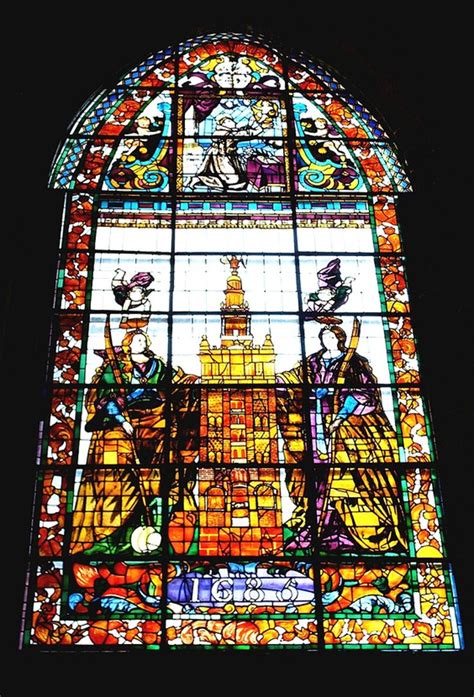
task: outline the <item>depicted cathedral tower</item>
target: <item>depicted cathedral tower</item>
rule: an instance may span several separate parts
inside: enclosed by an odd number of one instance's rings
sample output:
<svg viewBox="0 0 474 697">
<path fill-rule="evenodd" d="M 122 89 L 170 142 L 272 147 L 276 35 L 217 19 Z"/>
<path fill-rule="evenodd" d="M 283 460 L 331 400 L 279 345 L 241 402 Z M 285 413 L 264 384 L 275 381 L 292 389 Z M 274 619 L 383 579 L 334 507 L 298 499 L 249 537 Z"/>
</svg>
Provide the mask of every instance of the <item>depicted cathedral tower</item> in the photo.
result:
<svg viewBox="0 0 474 697">
<path fill-rule="evenodd" d="M 214 466 L 202 470 L 199 479 L 200 553 L 205 555 L 230 554 L 258 555 L 277 552 L 282 546 L 281 510 L 278 506 L 280 485 L 278 470 L 259 466 L 277 462 L 278 452 L 275 390 L 272 386 L 275 381 L 275 352 L 270 334 L 266 335 L 263 345 L 255 345 L 251 330 L 251 316 L 239 272 L 242 260 L 233 255 L 227 258 L 231 270 L 221 308 L 221 339 L 219 347 L 211 347 L 206 336 L 202 338 L 199 354 L 202 368 L 202 384 L 220 386 L 216 389 L 203 388 L 201 399 L 201 431 L 200 462 Z M 221 465 L 243 465 L 239 467 L 226 468 Z M 228 389 L 222 389 L 222 383 L 228 383 Z"/>
</svg>

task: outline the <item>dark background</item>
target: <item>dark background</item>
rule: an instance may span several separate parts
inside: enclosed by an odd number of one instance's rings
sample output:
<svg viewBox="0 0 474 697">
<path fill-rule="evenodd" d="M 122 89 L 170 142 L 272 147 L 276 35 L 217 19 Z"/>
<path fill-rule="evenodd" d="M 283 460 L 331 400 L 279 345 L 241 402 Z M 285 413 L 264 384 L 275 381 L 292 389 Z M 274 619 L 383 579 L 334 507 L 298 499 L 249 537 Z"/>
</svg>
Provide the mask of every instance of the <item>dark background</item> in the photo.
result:
<svg viewBox="0 0 474 697">
<path fill-rule="evenodd" d="M 175 9 L 163 14 L 158 6 L 128 5 L 120 16 L 111 7 L 100 17 L 92 6 L 88 14 L 60 16 L 51 9 L 19 18 L 3 31 L 16 37 L 16 47 L 4 68 L 12 87 L 2 82 L 8 119 L 1 138 L 12 155 L 4 157 L 4 209 L 13 215 L 4 228 L 2 275 L 5 305 L 2 315 L 3 433 L 4 504 L 2 626 L 10 691 L 0 694 L 15 695 L 31 680 L 38 695 L 49 694 L 56 676 L 67 681 L 68 689 L 100 695 L 99 686 L 136 684 L 136 691 L 163 690 L 162 679 L 174 675 L 179 691 L 194 684 L 218 693 L 235 684 L 245 691 L 277 684 L 285 678 L 293 688 L 335 684 L 335 694 L 373 691 L 372 680 L 381 680 L 377 693 L 398 682 L 406 695 L 417 694 L 409 674 L 420 684 L 438 685 L 443 676 L 452 683 L 454 695 L 472 694 L 467 679 L 468 653 L 403 655 L 353 652 L 324 655 L 274 651 L 272 655 L 178 652 L 163 659 L 155 652 L 144 655 L 58 656 L 46 653 L 36 656 L 17 650 L 31 515 L 37 426 L 45 408 L 43 385 L 62 208 L 63 192 L 47 190 L 48 173 L 58 144 L 84 101 L 101 86 L 112 87 L 119 75 L 154 51 L 187 37 L 213 31 L 261 32 L 283 48 L 303 49 L 339 72 L 344 85 L 387 126 L 407 163 L 415 193 L 400 196 L 399 209 L 415 331 L 421 363 L 424 392 L 430 404 L 438 452 L 447 548 L 457 582 L 467 650 L 472 646 L 472 616 L 470 562 L 472 551 L 472 455 L 469 447 L 474 423 L 469 408 L 472 385 L 472 313 L 469 242 L 472 192 L 462 193 L 470 178 L 472 109 L 465 104 L 470 83 L 465 65 L 468 55 L 467 18 L 393 9 L 390 14 L 372 6 L 292 7 L 244 10 L 227 2 L 225 11 Z"/>
</svg>

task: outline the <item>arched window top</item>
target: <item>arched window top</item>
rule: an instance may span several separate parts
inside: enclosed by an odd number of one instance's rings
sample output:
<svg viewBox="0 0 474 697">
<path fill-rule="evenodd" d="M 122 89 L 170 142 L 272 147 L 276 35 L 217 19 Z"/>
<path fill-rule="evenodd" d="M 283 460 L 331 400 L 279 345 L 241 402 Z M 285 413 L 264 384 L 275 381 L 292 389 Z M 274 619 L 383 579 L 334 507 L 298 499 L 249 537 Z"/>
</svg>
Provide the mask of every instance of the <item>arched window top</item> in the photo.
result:
<svg viewBox="0 0 474 697">
<path fill-rule="evenodd" d="M 285 194 L 309 195 L 335 191 L 347 193 L 385 192 L 390 193 L 411 191 L 406 171 L 386 131 L 364 106 L 348 93 L 331 71 L 301 55 L 285 55 L 261 38 L 240 34 L 210 34 L 189 40 L 154 54 L 123 76 L 114 88 L 101 91 L 86 103 L 75 118 L 54 162 L 50 179 L 50 187 L 69 190 L 167 193 L 175 189 L 179 193 L 219 192 L 205 173 L 210 146 L 235 149 L 238 167 L 247 169 L 247 186 L 229 184 L 224 193 Z M 249 146 L 260 151 L 259 161 L 248 159 Z"/>
</svg>

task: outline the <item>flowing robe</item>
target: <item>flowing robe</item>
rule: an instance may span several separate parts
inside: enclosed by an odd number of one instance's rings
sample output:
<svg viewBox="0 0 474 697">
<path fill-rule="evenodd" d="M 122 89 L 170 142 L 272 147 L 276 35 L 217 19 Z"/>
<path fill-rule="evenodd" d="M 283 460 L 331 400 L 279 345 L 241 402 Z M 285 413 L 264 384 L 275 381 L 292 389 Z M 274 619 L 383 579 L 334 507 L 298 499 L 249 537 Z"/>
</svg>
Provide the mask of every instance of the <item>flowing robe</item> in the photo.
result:
<svg viewBox="0 0 474 697">
<path fill-rule="evenodd" d="M 108 546 L 99 544 L 130 526 L 144 523 L 145 500 L 149 504 L 160 495 L 161 466 L 174 469 L 169 495 L 176 509 L 186 500 L 187 511 L 193 507 L 191 469 L 198 453 L 197 434 L 198 422 L 198 400 L 191 385 L 198 378 L 184 373 L 181 368 L 172 371 L 172 387 L 166 390 L 164 386 L 165 364 L 159 357 L 151 355 L 149 361 L 141 367 L 119 356 L 118 362 L 124 391 L 117 385 L 110 363 L 106 360 L 97 371 L 87 397 L 86 405 L 88 417 L 85 429 L 92 433 L 86 464 L 80 481 L 72 523 L 71 552 L 115 551 L 117 543 Z M 126 434 L 121 425 L 125 419 L 123 410 L 134 429 L 132 438 Z"/>
<path fill-rule="evenodd" d="M 213 189 L 225 190 L 229 189 L 243 189 L 247 184 L 247 176 L 237 150 L 239 140 L 252 137 L 255 133 L 252 129 L 238 128 L 231 129 L 222 127 L 215 130 L 214 135 L 216 137 L 208 148 L 205 155 L 204 160 L 196 176 L 201 183 Z"/>
<path fill-rule="evenodd" d="M 316 467 L 317 488 L 316 499 L 319 539 L 322 547 L 331 551 L 358 550 L 383 551 L 406 548 L 400 490 L 394 464 L 400 461 L 396 435 L 384 411 L 377 382 L 368 360 L 355 352 L 349 360 L 342 384 L 337 384 L 345 352 L 332 359 L 325 359 L 323 349 L 307 358 L 306 373 L 311 386 L 309 405 L 309 426 L 305 433 L 303 392 L 305 379 L 302 362 L 292 370 L 281 373 L 277 378 L 280 385 L 277 389 L 279 422 L 284 442 L 285 461 L 289 463 L 303 462 L 309 453 L 305 444 L 310 436 L 313 462 Z M 297 498 L 304 485 L 299 481 L 294 481 L 290 475 L 289 490 L 297 505 L 303 506 L 302 499 Z M 336 417 L 343 421 L 331 436 L 329 426 Z"/>
</svg>

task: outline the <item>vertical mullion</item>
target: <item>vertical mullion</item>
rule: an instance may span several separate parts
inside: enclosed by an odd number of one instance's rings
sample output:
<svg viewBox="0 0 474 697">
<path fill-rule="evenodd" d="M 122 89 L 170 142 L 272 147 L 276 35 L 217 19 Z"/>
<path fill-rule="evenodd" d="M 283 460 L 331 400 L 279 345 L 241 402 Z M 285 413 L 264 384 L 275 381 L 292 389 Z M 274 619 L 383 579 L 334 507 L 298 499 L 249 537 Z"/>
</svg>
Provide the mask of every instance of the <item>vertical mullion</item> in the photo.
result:
<svg viewBox="0 0 474 697">
<path fill-rule="evenodd" d="M 389 371 L 390 389 L 394 418 L 394 428 L 397 439 L 399 455 L 399 463 L 393 463 L 392 467 L 396 475 L 395 479 L 399 489 L 400 507 L 405 517 L 405 532 L 408 546 L 407 559 L 413 554 L 415 554 L 413 526 L 408 498 L 406 472 L 407 466 L 403 437 L 401 429 L 401 418 L 399 400 L 399 390 L 401 385 L 397 383 L 394 367 L 394 358 L 390 332 L 389 319 L 395 315 L 388 311 L 386 294 L 383 281 L 382 264 L 382 259 L 387 256 L 393 256 L 403 261 L 400 251 L 391 255 L 381 252 L 377 232 L 377 222 L 375 214 L 374 194 L 369 193 L 368 200 L 369 217 L 372 234 L 373 256 L 380 302 L 380 311 L 377 315 L 381 322 L 384 334 L 386 357 Z M 380 563 L 385 563 L 387 558 L 383 557 Z M 406 315 L 410 319 L 410 314 Z"/>
<path fill-rule="evenodd" d="M 58 284 L 61 271 L 64 271 L 68 248 L 68 233 L 70 221 L 70 213 L 73 194 L 68 191 L 64 196 L 60 243 L 53 296 L 53 314 L 50 326 L 44 383 L 43 417 L 40 421 L 40 456 L 35 453 L 34 492 L 32 507 L 32 520 L 30 529 L 29 552 L 29 559 L 27 573 L 28 583 L 25 595 L 24 606 L 25 615 L 21 631 L 21 643 L 24 643 L 26 634 L 30 639 L 31 631 L 31 622 L 33 614 L 33 601 L 36 590 L 38 565 L 48 562 L 49 558 L 40 559 L 38 547 L 38 534 L 41 517 L 42 494 L 46 472 L 60 472 L 66 485 L 65 495 L 67 500 L 72 469 L 53 469 L 45 466 L 45 458 L 49 442 L 51 411 L 52 400 L 55 386 L 53 381 L 56 352 L 56 328 L 60 316 L 69 312 L 61 309 L 61 301 L 63 289 L 63 282 L 59 291 Z M 62 577 L 64 585 L 64 569 L 66 542 L 66 513 L 64 525 L 64 534 L 61 557 L 53 561 L 63 561 Z M 64 391 L 78 389 L 70 386 L 63 386 Z M 76 403 L 76 421 L 78 417 L 77 402 Z M 84 318 L 82 310 L 78 313 Z M 74 435 L 72 446 L 74 453 Z"/>
<path fill-rule="evenodd" d="M 87 270 L 84 309 L 80 311 L 82 318 L 82 334 L 80 358 L 79 379 L 81 386 L 77 388 L 76 411 L 72 442 L 71 465 L 64 473 L 67 481 L 62 560 L 63 564 L 62 573 L 63 582 L 61 590 L 61 608 L 64 606 L 70 581 L 74 559 L 69 552 L 72 534 L 72 523 L 74 512 L 74 494 L 76 477 L 79 470 L 83 478 L 86 462 L 79 467 L 79 453 L 81 442 L 81 426 L 83 417 L 84 397 L 86 391 L 85 380 L 80 379 L 83 368 L 82 363 L 83 358 L 87 363 L 87 351 L 89 336 L 92 291 L 96 253 L 95 244 L 100 205 L 100 192 L 93 197 L 93 208 L 91 218 L 91 231 L 89 245 L 87 252 L 89 256 Z"/>
<path fill-rule="evenodd" d="M 171 136 L 172 150 L 170 187 L 171 207 L 171 237 L 168 320 L 167 364 L 164 381 L 167 394 L 165 413 L 165 429 L 164 454 L 161 466 L 160 483 L 162 506 L 162 594 L 160 602 L 161 624 L 161 637 L 160 648 L 165 652 L 169 651 L 166 628 L 167 606 L 168 570 L 170 557 L 169 542 L 169 507 L 170 499 L 169 494 L 173 480 L 173 476 L 181 477 L 180 463 L 177 457 L 173 463 L 174 472 L 171 471 L 171 420 L 173 416 L 172 402 L 173 394 L 172 384 L 173 370 L 172 362 L 173 358 L 173 322 L 175 271 L 175 251 L 177 196 L 177 153 L 178 109 L 178 63 L 179 59 L 178 44 L 173 47 L 175 84 L 172 99 L 172 132 Z"/>
<path fill-rule="evenodd" d="M 377 234 L 377 224 L 375 215 L 374 200 L 374 195 L 369 195 L 367 199 L 370 225 L 372 234 L 373 254 L 374 266 L 376 274 L 377 285 L 380 303 L 380 310 L 376 317 L 380 318 L 384 334 L 386 355 L 390 381 L 390 392 L 394 413 L 395 427 L 400 457 L 401 461 L 404 450 L 403 439 L 401 429 L 400 414 L 399 407 L 396 377 L 394 371 L 392 346 L 390 336 L 389 319 L 395 314 L 388 312 L 384 285 L 381 266 L 381 260 L 383 256 L 389 256 L 380 252 Z M 399 252 L 392 256 L 400 257 Z"/>
<path fill-rule="evenodd" d="M 297 199 L 295 183 L 295 166 L 296 142 L 292 96 L 288 89 L 288 59 L 285 53 L 282 57 L 285 82 L 285 100 L 287 117 L 288 133 L 287 147 L 288 151 L 290 182 L 290 196 L 293 230 L 294 256 L 296 283 L 298 302 L 298 316 L 302 362 L 303 386 L 302 384 L 304 430 L 306 438 L 306 455 L 302 464 L 306 480 L 308 508 L 308 518 L 311 522 L 311 533 L 313 548 L 311 555 L 314 575 L 313 584 L 314 589 L 316 622 L 318 639 L 317 650 L 322 652 L 324 645 L 323 610 L 320 589 L 320 573 L 321 575 L 319 552 L 316 548 L 317 536 L 316 482 L 312 446 L 309 400 L 310 391 L 308 378 L 304 326 L 304 311 L 302 300 L 301 276 L 298 241 Z"/>
</svg>

